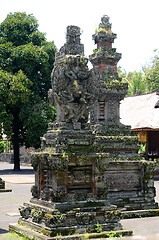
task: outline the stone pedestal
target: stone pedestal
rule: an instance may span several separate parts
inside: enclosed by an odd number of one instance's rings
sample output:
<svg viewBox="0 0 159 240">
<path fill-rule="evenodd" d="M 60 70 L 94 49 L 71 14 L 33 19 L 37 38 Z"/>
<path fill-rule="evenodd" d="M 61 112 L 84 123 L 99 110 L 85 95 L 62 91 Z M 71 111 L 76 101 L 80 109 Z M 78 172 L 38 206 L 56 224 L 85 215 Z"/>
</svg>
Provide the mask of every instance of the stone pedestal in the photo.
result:
<svg viewBox="0 0 159 240">
<path fill-rule="evenodd" d="M 33 199 L 31 199 L 30 203 L 26 204 L 19 209 L 22 217 L 19 221 L 19 223 L 26 227 L 30 227 L 36 231 L 36 226 L 38 223 L 38 230 L 45 233 L 48 232 L 49 236 L 53 237 L 59 234 L 63 235 L 91 233 L 96 233 L 99 226 L 101 231 L 121 230 L 120 218 L 121 212 L 117 210 L 116 206 L 110 204 L 107 200 L 107 185 L 103 170 L 101 167 L 101 156 L 97 152 L 97 148 L 95 142 L 95 137 L 89 129 L 81 130 L 51 130 L 51 125 L 50 128 L 43 138 L 43 148 L 47 150 L 55 144 L 58 152 L 45 152 L 45 151 L 37 153 L 32 156 L 32 163 L 35 170 L 35 186 L 33 186 L 32 190 Z M 55 142 L 55 134 L 56 136 L 56 143 Z"/>
<path fill-rule="evenodd" d="M 27 228 L 33 229 L 36 236 L 38 231 L 39 232 L 50 237 L 49 239 L 56 239 L 57 236 L 63 236 L 59 239 L 67 239 L 66 236 L 70 235 L 68 239 L 83 239 L 87 233 L 87 237 L 91 238 L 92 234 L 97 234 L 95 238 L 102 236 L 106 236 L 106 231 L 115 231 L 120 235 L 124 234 L 131 235 L 131 231 L 122 230 L 120 219 L 121 213 L 116 206 L 110 204 L 107 198 L 107 180 L 105 176 L 105 172 L 103 166 L 107 164 L 105 160 L 107 160 L 107 154 L 103 154 L 103 156 L 97 152 L 97 146 L 95 142 L 95 137 L 90 130 L 60 130 L 56 131 L 51 129 L 43 136 L 43 148 L 48 151 L 50 143 L 54 145 L 56 143 L 50 139 L 55 139 L 55 134 L 57 137 L 56 141 L 58 152 L 47 152 L 45 151 L 37 153 L 32 156 L 32 162 L 35 172 L 35 185 L 31 189 L 33 197 L 30 201 L 30 203 L 25 203 L 20 209 L 21 218 L 19 220 L 19 226 L 10 225 L 10 231 L 23 231 Z M 28 235 L 28 230 L 25 234 Z M 41 239 L 45 239 L 43 236 Z"/>
</svg>

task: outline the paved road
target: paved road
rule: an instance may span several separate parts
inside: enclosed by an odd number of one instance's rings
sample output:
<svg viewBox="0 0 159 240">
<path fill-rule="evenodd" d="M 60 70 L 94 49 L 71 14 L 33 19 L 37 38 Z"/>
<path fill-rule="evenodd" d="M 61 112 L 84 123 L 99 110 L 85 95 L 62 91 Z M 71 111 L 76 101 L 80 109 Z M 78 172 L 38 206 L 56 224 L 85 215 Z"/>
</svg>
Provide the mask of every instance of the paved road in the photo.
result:
<svg viewBox="0 0 159 240">
<path fill-rule="evenodd" d="M 19 172 L 15 172 L 11 169 L 13 169 L 13 164 L 4 163 L 0 162 L 0 176 L 5 182 L 6 188 L 12 189 L 12 192 L 4 192 L 0 193 L 0 235 L 9 231 L 8 230 L 9 223 L 16 223 L 20 217 L 18 209 L 23 203 L 29 201 L 31 198 L 31 193 L 30 191 L 31 187 L 34 183 L 34 172 L 32 168 L 33 167 L 25 166 L 21 166 L 21 171 Z"/>
<path fill-rule="evenodd" d="M 15 223 L 19 220 L 19 215 L 18 208 L 25 202 L 29 201 L 31 197 L 31 193 L 30 191 L 31 187 L 34 183 L 34 172 L 32 168 L 28 166 L 22 166 L 20 173 L 14 172 L 12 171 L 13 167 L 13 164 L 4 163 L 0 162 L 0 176 L 6 183 L 6 188 L 11 188 L 13 192 L 8 192 L 0 193 L 0 240 L 2 235 L 8 232 L 9 223 Z M 125 237 L 121 239 L 126 240 L 159 240 L 159 217 L 153 217 L 149 218 L 143 218 L 124 220 L 121 221 L 124 229 L 128 229 L 133 230 L 135 236 L 131 237 Z M 159 202 L 159 181 L 155 181 L 156 190 L 157 194 L 156 201 Z"/>
</svg>

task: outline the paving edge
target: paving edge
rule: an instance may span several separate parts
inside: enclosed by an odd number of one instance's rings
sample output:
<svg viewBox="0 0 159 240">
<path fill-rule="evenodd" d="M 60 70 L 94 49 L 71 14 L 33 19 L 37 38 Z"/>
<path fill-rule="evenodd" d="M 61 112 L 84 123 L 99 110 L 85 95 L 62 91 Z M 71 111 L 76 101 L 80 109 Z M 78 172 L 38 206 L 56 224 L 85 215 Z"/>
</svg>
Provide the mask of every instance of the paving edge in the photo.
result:
<svg viewBox="0 0 159 240">
<path fill-rule="evenodd" d="M 47 240 L 60 240 L 64 239 L 69 240 L 79 240 L 90 239 L 94 238 L 94 239 L 102 237 L 109 238 L 112 233 L 113 233 L 113 237 L 126 236 L 131 236 L 133 235 L 133 231 L 129 230 L 125 230 L 107 231 L 99 233 L 90 233 L 73 235 L 65 236 L 61 236 L 51 237 L 44 235 L 41 234 L 25 227 L 21 226 L 20 226 L 17 224 L 10 224 L 9 227 L 9 231 L 15 233 L 19 235 L 28 237 L 30 239 Z"/>
<path fill-rule="evenodd" d="M 155 209 L 149 209 L 143 210 L 125 211 L 121 211 L 121 219 L 125 219 L 138 218 L 150 217 L 159 216 L 159 208 Z"/>
</svg>

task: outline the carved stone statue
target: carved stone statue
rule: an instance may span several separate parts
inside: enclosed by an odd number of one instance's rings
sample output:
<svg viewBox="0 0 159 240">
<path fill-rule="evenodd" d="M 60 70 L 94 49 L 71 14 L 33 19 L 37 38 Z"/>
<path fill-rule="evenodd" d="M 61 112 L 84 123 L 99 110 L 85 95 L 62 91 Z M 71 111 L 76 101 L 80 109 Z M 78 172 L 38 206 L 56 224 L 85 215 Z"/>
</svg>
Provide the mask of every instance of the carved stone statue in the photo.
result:
<svg viewBox="0 0 159 240">
<path fill-rule="evenodd" d="M 79 55 L 75 56 L 70 55 L 64 58 L 62 65 L 56 65 L 52 73 L 52 86 L 54 98 L 57 108 L 57 117 L 56 122 L 63 122 L 66 126 L 66 123 L 72 123 L 73 129 L 81 129 L 81 123 L 87 123 L 88 119 L 89 112 L 90 106 L 94 103 L 95 97 L 95 77 L 92 71 L 89 71 L 87 65 L 87 58 Z"/>
<path fill-rule="evenodd" d="M 106 15 L 104 15 L 101 19 L 101 23 L 99 24 L 99 28 L 102 28 L 107 30 L 111 29 L 111 25 L 112 25 L 109 21 L 110 18 Z"/>
<path fill-rule="evenodd" d="M 88 122 L 88 119 L 90 108 L 94 102 L 97 95 L 96 92 L 96 86 L 97 78 L 95 75 L 95 71 L 89 70 L 87 65 L 88 59 L 82 55 L 84 48 L 82 44 L 80 44 L 80 29 L 75 26 L 67 26 L 67 41 L 57 54 L 56 53 L 55 67 L 53 70 L 51 78 L 52 80 L 52 90 L 55 103 L 57 107 L 57 116 L 56 121 L 57 123 L 61 122 L 63 126 L 67 128 L 78 129 L 84 128 L 83 124 Z"/>
</svg>

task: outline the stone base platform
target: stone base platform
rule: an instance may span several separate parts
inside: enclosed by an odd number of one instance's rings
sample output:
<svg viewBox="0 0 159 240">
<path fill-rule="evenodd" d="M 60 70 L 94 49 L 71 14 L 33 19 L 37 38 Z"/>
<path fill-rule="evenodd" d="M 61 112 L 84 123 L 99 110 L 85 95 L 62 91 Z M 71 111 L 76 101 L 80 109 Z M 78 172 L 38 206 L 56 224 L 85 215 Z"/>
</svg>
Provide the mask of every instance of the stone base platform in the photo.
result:
<svg viewBox="0 0 159 240">
<path fill-rule="evenodd" d="M 45 240 L 65 240 L 79 240 L 90 239 L 94 239 L 104 237 L 106 238 L 111 236 L 111 234 L 114 236 L 112 237 L 127 236 L 132 236 L 133 232 L 130 230 L 118 230 L 112 233 L 113 232 L 111 231 L 106 231 L 98 233 L 93 233 L 77 234 L 66 236 L 59 236 L 51 237 L 43 235 L 40 233 L 36 232 L 31 229 L 29 229 L 23 226 L 21 226 L 17 224 L 10 224 L 9 227 L 9 231 L 12 232 L 19 234 L 17 235 L 25 236 L 29 239 L 33 239 L 34 236 L 34 239 Z"/>
<path fill-rule="evenodd" d="M 105 237 L 111 235 L 112 231 L 117 232 L 117 236 L 122 235 L 132 235 L 132 231 L 123 230 L 120 221 L 121 213 L 116 206 L 109 204 L 106 200 L 89 199 L 81 201 L 55 202 L 54 203 L 46 201 L 39 199 L 31 199 L 30 203 L 24 203 L 20 208 L 20 213 L 22 217 L 19 220 L 17 225 L 10 225 L 10 231 L 20 234 L 28 236 L 35 236 L 35 239 L 77 239 L 81 240 L 86 238 L 94 238 Z"/>
<path fill-rule="evenodd" d="M 154 209 L 141 210 L 129 211 L 121 211 L 121 218 L 124 219 L 139 218 L 150 217 L 159 216 L 159 208 Z"/>
</svg>

